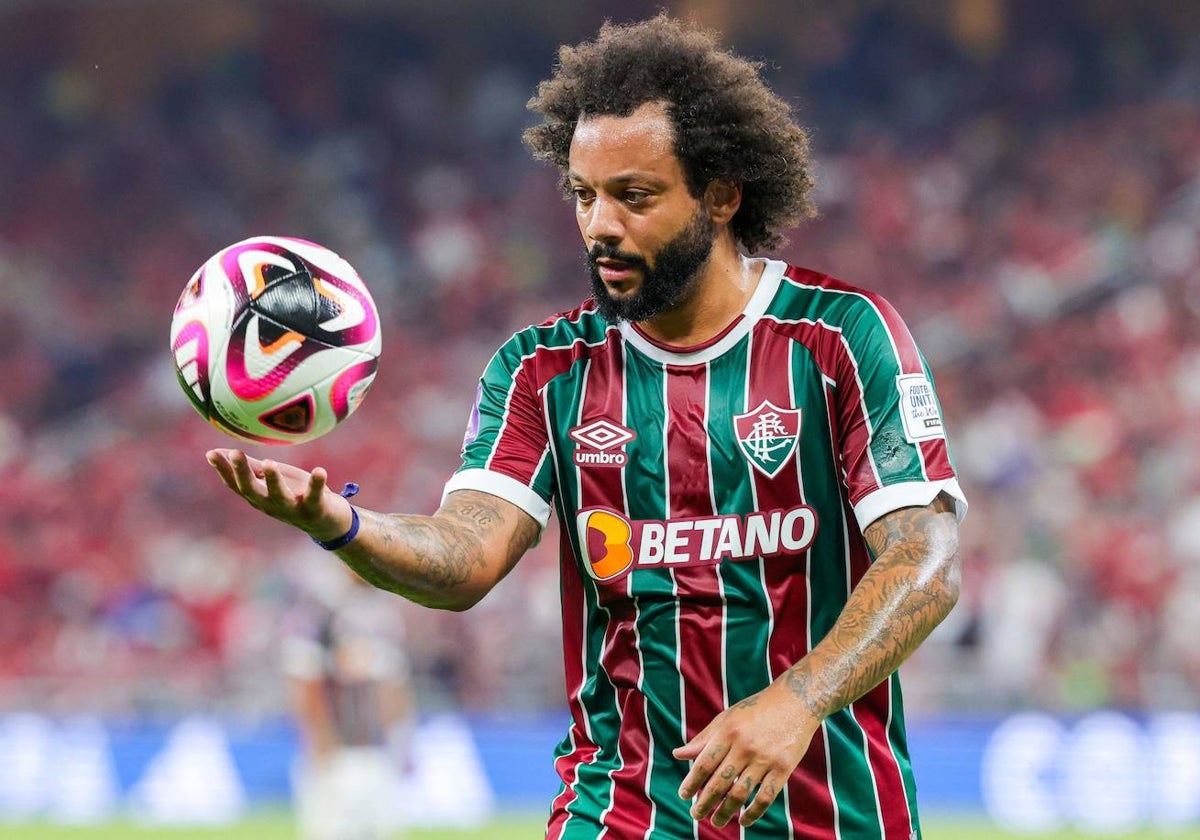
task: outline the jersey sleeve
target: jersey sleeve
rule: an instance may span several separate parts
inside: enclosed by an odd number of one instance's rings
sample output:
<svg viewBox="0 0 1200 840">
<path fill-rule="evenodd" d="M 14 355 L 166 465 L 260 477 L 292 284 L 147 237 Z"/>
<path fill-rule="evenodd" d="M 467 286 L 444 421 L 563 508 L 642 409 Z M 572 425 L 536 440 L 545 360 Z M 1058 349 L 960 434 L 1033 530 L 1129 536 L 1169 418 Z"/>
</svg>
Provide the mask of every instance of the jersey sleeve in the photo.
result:
<svg viewBox="0 0 1200 840">
<path fill-rule="evenodd" d="M 864 294 L 843 329 L 842 337 L 847 351 L 838 370 L 836 393 L 840 451 L 847 490 L 861 529 L 883 515 L 903 507 L 928 505 L 943 491 L 955 498 L 959 520 L 965 515 L 967 504 L 952 463 L 939 402 L 930 369 L 902 319 L 885 299 Z"/>
<path fill-rule="evenodd" d="M 443 501 L 452 492 L 469 489 L 489 493 L 512 503 L 524 510 L 544 528 L 549 519 L 553 480 L 549 460 L 549 441 L 540 391 L 534 377 L 533 352 L 523 353 L 519 333 L 494 355 L 479 382 L 463 445 L 461 465 L 445 486 Z"/>
</svg>

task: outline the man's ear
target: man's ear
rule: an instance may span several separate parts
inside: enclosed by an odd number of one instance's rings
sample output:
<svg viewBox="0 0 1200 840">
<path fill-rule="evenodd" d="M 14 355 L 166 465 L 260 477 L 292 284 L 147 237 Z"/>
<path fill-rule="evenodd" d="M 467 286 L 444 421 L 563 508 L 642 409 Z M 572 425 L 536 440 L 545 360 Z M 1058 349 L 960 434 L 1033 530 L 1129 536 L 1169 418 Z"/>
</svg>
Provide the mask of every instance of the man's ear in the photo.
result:
<svg viewBox="0 0 1200 840">
<path fill-rule="evenodd" d="M 708 184 L 704 196 L 705 207 L 714 223 L 723 224 L 728 224 L 739 209 L 742 197 L 742 184 L 728 179 L 714 179 Z"/>
</svg>

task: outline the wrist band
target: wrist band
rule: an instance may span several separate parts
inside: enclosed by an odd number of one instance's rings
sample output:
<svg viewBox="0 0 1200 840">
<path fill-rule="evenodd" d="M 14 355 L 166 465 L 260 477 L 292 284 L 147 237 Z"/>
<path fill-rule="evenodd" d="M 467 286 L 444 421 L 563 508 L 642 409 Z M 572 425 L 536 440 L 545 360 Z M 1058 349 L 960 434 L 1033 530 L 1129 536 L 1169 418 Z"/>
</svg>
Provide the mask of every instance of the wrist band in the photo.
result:
<svg viewBox="0 0 1200 840">
<path fill-rule="evenodd" d="M 325 550 L 331 551 L 339 549 L 351 542 L 356 536 L 360 527 L 360 520 L 357 510 L 351 504 L 351 524 L 349 530 L 341 536 L 329 541 L 323 541 L 311 536 L 314 543 Z M 352 482 L 346 484 L 339 494 L 344 498 L 349 498 L 359 493 L 359 486 Z"/>
</svg>

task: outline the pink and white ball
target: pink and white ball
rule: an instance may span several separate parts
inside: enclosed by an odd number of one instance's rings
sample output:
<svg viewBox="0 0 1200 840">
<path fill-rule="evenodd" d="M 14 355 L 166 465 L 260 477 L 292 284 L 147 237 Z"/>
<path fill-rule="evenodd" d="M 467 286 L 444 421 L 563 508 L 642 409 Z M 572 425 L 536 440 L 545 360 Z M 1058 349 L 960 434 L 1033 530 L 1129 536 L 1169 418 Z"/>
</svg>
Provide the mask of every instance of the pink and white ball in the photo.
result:
<svg viewBox="0 0 1200 840">
<path fill-rule="evenodd" d="M 295 238 L 259 236 L 230 245 L 212 256 L 192 277 L 176 305 L 171 328 L 172 355 L 179 382 L 197 411 L 218 429 L 242 441 L 278 445 L 305 443 L 329 432 L 356 410 L 374 379 L 381 350 L 380 324 L 376 306 L 365 284 L 347 261 L 319 244 Z"/>
</svg>

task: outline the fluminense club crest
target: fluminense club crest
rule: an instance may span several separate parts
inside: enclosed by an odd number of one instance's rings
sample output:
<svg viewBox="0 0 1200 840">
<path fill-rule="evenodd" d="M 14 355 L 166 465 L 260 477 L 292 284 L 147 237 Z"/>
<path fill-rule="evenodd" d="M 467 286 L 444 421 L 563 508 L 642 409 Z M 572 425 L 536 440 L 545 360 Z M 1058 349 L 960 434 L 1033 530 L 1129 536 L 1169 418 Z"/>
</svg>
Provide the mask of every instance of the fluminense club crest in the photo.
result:
<svg viewBox="0 0 1200 840">
<path fill-rule="evenodd" d="M 764 401 L 751 412 L 734 417 L 735 435 L 743 453 L 754 467 L 769 478 L 775 477 L 794 454 L 798 443 L 801 419 L 801 409 L 782 409 L 768 401 Z"/>
</svg>

